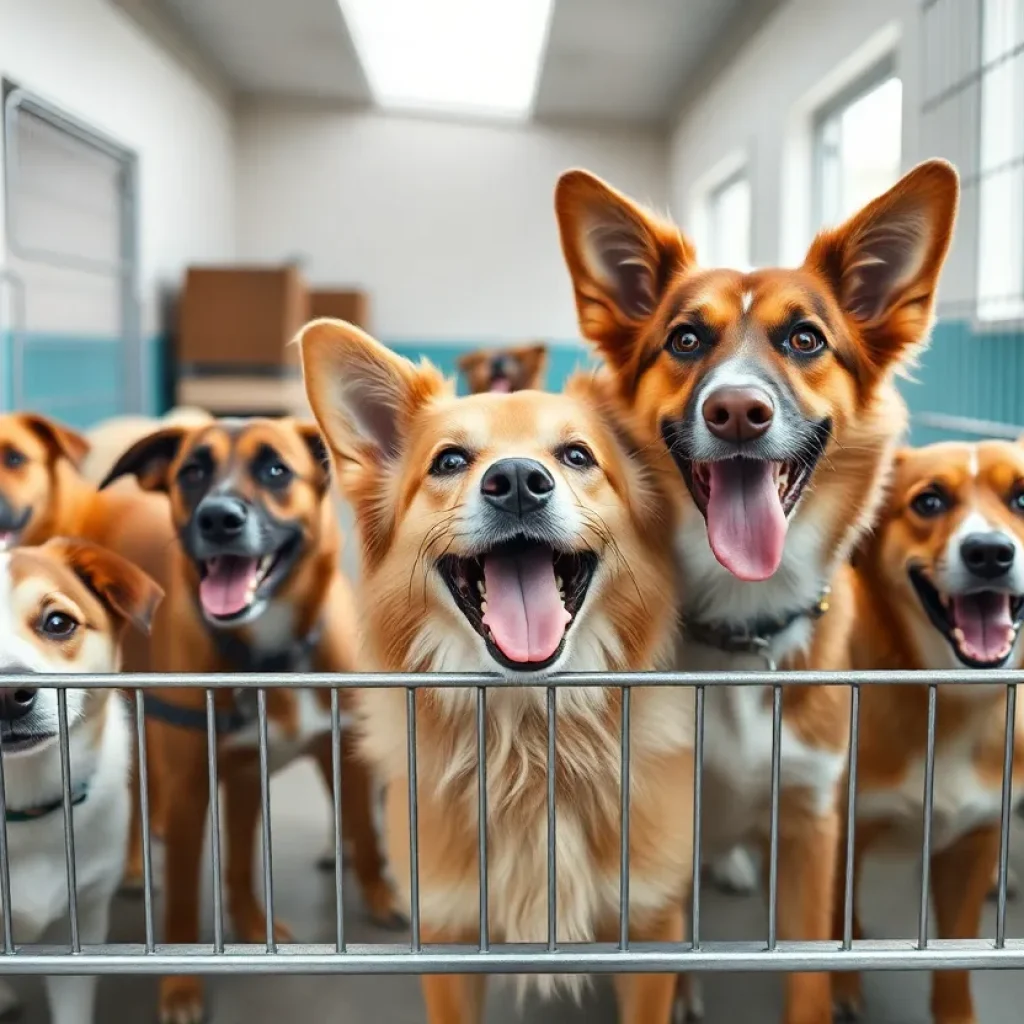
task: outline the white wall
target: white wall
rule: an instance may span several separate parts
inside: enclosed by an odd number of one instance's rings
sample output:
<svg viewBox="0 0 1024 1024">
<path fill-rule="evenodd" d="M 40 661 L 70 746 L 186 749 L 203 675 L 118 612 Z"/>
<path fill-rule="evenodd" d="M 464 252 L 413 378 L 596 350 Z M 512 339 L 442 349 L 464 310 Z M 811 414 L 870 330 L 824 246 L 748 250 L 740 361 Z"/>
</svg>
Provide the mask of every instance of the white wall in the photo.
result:
<svg viewBox="0 0 1024 1024">
<path fill-rule="evenodd" d="M 391 341 L 490 341 L 541 337 L 572 340 L 577 334 L 573 301 L 558 242 L 552 193 L 559 173 L 573 166 L 587 167 L 632 194 L 664 209 L 667 204 L 667 151 L 664 141 L 652 136 L 608 131 L 461 124 L 331 110 L 260 105 L 242 111 L 238 131 L 238 253 L 243 260 L 261 261 L 303 257 L 310 282 L 358 285 L 370 291 L 374 332 Z"/>
<path fill-rule="evenodd" d="M 797 261 L 810 238 L 810 123 L 815 109 L 892 50 L 904 87 L 903 162 L 906 167 L 921 155 L 917 112 L 920 104 L 918 19 L 921 0 L 792 0 L 778 10 L 756 35 L 682 113 L 673 131 L 670 155 L 671 198 L 674 214 L 687 226 L 695 220 L 695 199 L 721 170 L 735 169 L 738 161 L 746 159 L 753 192 L 752 255 L 755 266 Z"/>
<path fill-rule="evenodd" d="M 227 95 L 201 80 L 107 0 L 0 0 L 0 76 L 39 95 L 137 153 L 139 162 L 139 220 L 144 334 L 156 330 L 157 289 L 178 284 L 183 266 L 189 262 L 231 259 L 235 251 L 233 110 Z M 0 209 L 0 260 L 3 252 L 4 228 Z"/>
</svg>

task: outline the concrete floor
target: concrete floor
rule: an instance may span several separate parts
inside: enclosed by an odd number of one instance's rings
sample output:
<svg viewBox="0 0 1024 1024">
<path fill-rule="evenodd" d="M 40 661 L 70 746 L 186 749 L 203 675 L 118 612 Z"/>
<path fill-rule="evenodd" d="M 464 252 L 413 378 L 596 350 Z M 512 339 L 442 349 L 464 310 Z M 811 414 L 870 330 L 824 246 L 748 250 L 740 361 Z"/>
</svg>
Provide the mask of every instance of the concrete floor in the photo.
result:
<svg viewBox="0 0 1024 1024">
<path fill-rule="evenodd" d="M 286 1020 L 291 1024 L 378 1021 L 382 1024 L 422 1024 L 424 1017 L 417 979 L 409 977 L 278 977 L 268 975 L 213 978 L 209 983 L 209 1024 L 261 1024 Z M 313 866 L 323 848 L 329 825 L 329 808 L 321 783 L 309 763 L 299 763 L 274 778 L 272 812 L 275 841 L 275 894 L 280 918 L 290 924 L 299 940 L 333 941 L 334 914 L 333 875 L 319 872 Z M 912 865 L 875 863 L 866 867 L 863 906 L 864 926 L 873 937 L 902 937 L 916 933 L 916 877 Z M 707 1024 L 741 1024 L 778 1020 L 782 978 L 768 975 L 706 975 L 704 982 Z M 614 1010 L 607 982 L 599 979 L 587 992 L 581 1004 L 534 1005 L 519 1010 L 507 985 L 491 986 L 487 1023 L 498 1024 L 527 1020 L 534 1024 L 614 1024 Z M 866 977 L 867 1019 L 872 1024 L 928 1024 L 928 976 L 914 972 L 874 974 Z M 156 981 L 144 978 L 105 978 L 100 980 L 97 1024 L 143 1024 L 155 1020 Z M 704 932 L 706 938 L 754 938 L 765 933 L 765 916 L 761 897 L 727 897 L 704 887 Z M 1024 973 L 979 973 L 974 981 L 979 1020 L 988 1024 L 1018 1024 L 1024 999 Z M 144 911 L 139 900 L 120 896 L 115 907 L 112 941 L 140 941 Z M 22 1024 L 44 1024 L 48 1019 L 40 980 L 16 979 L 14 984 L 25 1002 Z M 396 936 L 370 928 L 363 919 L 353 884 L 346 919 L 351 940 L 393 942 Z M 1024 936 L 1024 902 L 1011 904 L 1007 933 L 1014 937 Z M 1024 830 L 1018 824 L 1014 836 L 1015 868 L 1024 877 Z M 207 937 L 212 934 L 208 891 L 205 895 Z M 989 908 L 984 927 L 990 935 L 994 928 L 994 911 Z"/>
</svg>

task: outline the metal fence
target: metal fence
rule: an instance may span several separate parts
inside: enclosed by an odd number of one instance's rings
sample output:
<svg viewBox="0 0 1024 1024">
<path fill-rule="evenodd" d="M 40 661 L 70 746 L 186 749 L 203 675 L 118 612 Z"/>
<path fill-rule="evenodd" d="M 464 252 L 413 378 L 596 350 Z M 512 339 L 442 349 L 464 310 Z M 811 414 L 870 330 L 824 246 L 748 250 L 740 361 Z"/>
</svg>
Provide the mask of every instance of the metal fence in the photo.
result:
<svg viewBox="0 0 1024 1024">
<path fill-rule="evenodd" d="M 593 973 L 737 970 L 752 971 L 1024 968 L 1024 939 L 1007 937 L 1006 919 L 1016 692 L 1024 671 L 959 672 L 798 672 L 577 674 L 544 680 L 547 697 L 547 878 L 536 881 L 547 888 L 548 942 L 508 945 L 489 941 L 486 728 L 488 690 L 511 685 L 498 677 L 424 674 L 274 675 L 85 675 L 6 677 L 7 685 L 57 688 L 70 942 L 64 945 L 15 945 L 13 932 L 2 756 L 0 768 L 0 894 L 3 904 L 1 974 L 405 973 Z M 684 943 L 634 943 L 629 940 L 629 785 L 621 786 L 620 923 L 618 943 L 561 944 L 557 941 L 555 773 L 559 691 L 567 687 L 614 687 L 622 690 L 621 779 L 630 777 L 630 700 L 634 687 L 693 687 L 695 694 L 694 850 L 691 906 L 692 939 Z M 995 935 L 965 940 L 940 940 L 929 936 L 929 872 L 938 686 L 982 683 L 1006 686 L 1007 694 Z M 134 688 L 143 832 L 145 933 L 141 943 L 86 946 L 79 941 L 67 696 L 69 687 Z M 705 692 L 715 686 L 766 686 L 774 694 L 767 936 L 762 941 L 712 942 L 702 939 L 700 891 Z M 849 686 L 851 705 L 849 783 L 844 805 L 848 824 L 845 876 L 839 881 L 845 911 L 843 936 L 827 942 L 781 941 L 776 934 L 776 919 L 782 717 L 786 688 L 805 685 Z M 853 939 L 853 864 L 861 687 L 925 685 L 929 690 L 919 917 L 916 936 L 895 940 Z M 411 937 L 407 943 L 364 944 L 347 941 L 343 904 L 340 690 L 383 687 L 406 690 L 409 785 Z M 333 753 L 336 927 L 333 943 L 277 943 L 273 933 L 274 884 L 266 687 L 330 688 Z M 480 887 L 479 941 L 473 946 L 433 946 L 422 943 L 419 904 L 416 697 L 418 689 L 472 688 L 476 701 Z M 171 946 L 158 941 L 146 772 L 145 690 L 156 687 L 198 687 L 206 690 L 214 933 L 212 942 Z M 256 690 L 262 809 L 262 849 L 268 926 L 265 945 L 226 943 L 222 883 L 215 692 L 224 688 Z"/>
</svg>

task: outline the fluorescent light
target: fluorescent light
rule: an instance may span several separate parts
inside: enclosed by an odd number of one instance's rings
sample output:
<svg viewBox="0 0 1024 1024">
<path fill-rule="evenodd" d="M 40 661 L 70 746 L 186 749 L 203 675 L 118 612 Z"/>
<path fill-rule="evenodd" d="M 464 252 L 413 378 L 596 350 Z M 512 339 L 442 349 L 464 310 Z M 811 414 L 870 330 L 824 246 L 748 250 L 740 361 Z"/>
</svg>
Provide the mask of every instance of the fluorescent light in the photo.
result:
<svg viewBox="0 0 1024 1024">
<path fill-rule="evenodd" d="M 376 101 L 382 106 L 394 109 L 425 110 L 515 118 L 527 118 L 533 105 L 554 0 L 338 0 Z"/>
</svg>

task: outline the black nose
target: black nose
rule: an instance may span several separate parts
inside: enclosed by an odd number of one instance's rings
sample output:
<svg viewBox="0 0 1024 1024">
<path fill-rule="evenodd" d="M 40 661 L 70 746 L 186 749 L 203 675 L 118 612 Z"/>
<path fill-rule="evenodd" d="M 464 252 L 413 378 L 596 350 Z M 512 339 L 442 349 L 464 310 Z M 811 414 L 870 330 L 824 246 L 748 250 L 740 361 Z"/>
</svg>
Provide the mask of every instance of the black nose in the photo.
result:
<svg viewBox="0 0 1024 1024">
<path fill-rule="evenodd" d="M 221 543 L 235 539 L 240 536 L 245 527 L 248 516 L 247 506 L 237 498 L 225 497 L 210 497 L 202 501 L 197 512 L 197 521 L 200 534 L 204 539 L 213 543 Z"/>
<path fill-rule="evenodd" d="M 0 721 L 11 722 L 24 718 L 31 712 L 37 697 L 37 690 L 28 688 L 0 688 Z"/>
<path fill-rule="evenodd" d="M 511 515 L 521 518 L 544 507 L 554 491 L 555 481 L 552 475 L 541 463 L 530 459 L 509 458 L 497 461 L 488 468 L 481 482 L 481 492 L 485 500 L 494 507 Z"/>
<path fill-rule="evenodd" d="M 984 579 L 994 579 L 1007 573 L 1013 565 L 1015 556 L 1015 546 L 1005 534 L 997 531 L 982 533 L 975 533 L 966 537 L 961 545 L 961 556 L 965 565 L 972 574 Z"/>
</svg>

